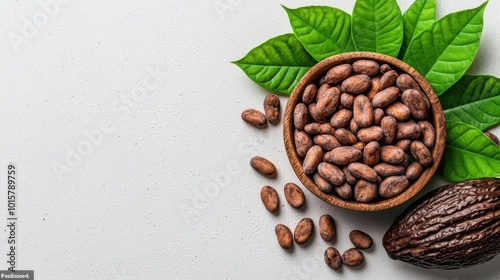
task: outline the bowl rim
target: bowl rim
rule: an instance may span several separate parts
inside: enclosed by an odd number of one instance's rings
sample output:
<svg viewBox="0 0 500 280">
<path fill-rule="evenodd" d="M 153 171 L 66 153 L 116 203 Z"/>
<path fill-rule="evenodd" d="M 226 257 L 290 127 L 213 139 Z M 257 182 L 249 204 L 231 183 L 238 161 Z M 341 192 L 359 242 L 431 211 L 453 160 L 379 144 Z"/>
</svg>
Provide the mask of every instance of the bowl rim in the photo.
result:
<svg viewBox="0 0 500 280">
<path fill-rule="evenodd" d="M 283 136 L 286 152 L 289 160 L 295 173 L 304 186 L 317 197 L 330 204 L 341 208 L 362 211 L 377 211 L 391 208 L 399 205 L 409 200 L 422 190 L 436 171 L 442 159 L 446 138 L 446 129 L 444 113 L 438 98 L 431 86 L 422 75 L 409 65 L 399 59 L 383 54 L 371 52 L 349 52 L 329 57 L 319 62 L 309 69 L 297 84 L 290 95 L 286 105 L 283 121 Z M 432 123 L 434 127 L 436 135 L 435 144 L 432 151 L 433 163 L 430 167 L 426 168 L 419 178 L 415 181 L 402 193 L 394 197 L 371 203 L 364 203 L 343 199 L 334 194 L 328 194 L 321 191 L 310 177 L 303 172 L 302 167 L 302 160 L 296 152 L 294 138 L 293 111 L 296 105 L 301 101 L 302 93 L 305 87 L 311 83 L 315 83 L 331 68 L 337 65 L 354 62 L 361 59 L 366 59 L 373 60 L 379 63 L 387 63 L 394 69 L 401 73 L 406 73 L 412 77 L 419 85 L 421 89 L 427 97 L 431 105 L 432 115 Z"/>
</svg>

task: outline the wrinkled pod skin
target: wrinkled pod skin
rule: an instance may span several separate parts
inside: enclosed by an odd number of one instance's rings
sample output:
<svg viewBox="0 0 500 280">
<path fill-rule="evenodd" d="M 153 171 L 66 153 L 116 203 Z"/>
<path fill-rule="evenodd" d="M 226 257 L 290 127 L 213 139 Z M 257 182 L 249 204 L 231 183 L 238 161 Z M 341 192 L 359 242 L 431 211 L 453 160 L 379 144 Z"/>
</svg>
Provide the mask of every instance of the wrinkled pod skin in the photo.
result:
<svg viewBox="0 0 500 280">
<path fill-rule="evenodd" d="M 500 251 L 500 179 L 485 178 L 470 180 L 444 186 L 427 194 L 409 206 L 403 214 L 399 216 L 383 237 L 383 246 L 391 258 L 429 269 L 443 269 L 447 270 L 463 268 L 483 263 L 495 257 Z"/>
</svg>

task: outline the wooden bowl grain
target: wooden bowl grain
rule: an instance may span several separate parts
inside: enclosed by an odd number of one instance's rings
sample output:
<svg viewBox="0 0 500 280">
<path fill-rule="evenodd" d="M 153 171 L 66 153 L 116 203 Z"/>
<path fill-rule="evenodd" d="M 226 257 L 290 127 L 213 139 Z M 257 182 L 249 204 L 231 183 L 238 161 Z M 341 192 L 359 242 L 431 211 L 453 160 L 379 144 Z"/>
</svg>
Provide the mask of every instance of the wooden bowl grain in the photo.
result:
<svg viewBox="0 0 500 280">
<path fill-rule="evenodd" d="M 291 94 L 285 109 L 283 124 L 284 143 L 289 160 L 295 173 L 306 188 L 318 197 L 328 203 L 342 208 L 361 211 L 376 211 L 391 208 L 399 205 L 407 201 L 417 194 L 426 185 L 437 169 L 442 158 L 444 148 L 446 139 L 446 130 L 444 113 L 438 98 L 430 85 L 423 76 L 410 66 L 402 61 L 392 57 L 378 53 L 366 52 L 351 52 L 330 57 L 323 60 L 311 68 L 301 79 Z M 294 130 L 293 117 L 293 112 L 296 105 L 301 101 L 302 93 L 306 86 L 312 83 L 317 83 L 321 77 L 325 75 L 328 70 L 334 66 L 345 63 L 351 63 L 360 59 L 368 59 L 388 64 L 400 73 L 406 73 L 413 77 L 429 100 L 432 108 L 432 115 L 430 121 L 434 126 L 436 133 L 436 140 L 435 145 L 432 151 L 433 160 L 433 164 L 425 170 L 419 178 L 415 181 L 402 193 L 392 198 L 365 203 L 358 202 L 341 198 L 334 193 L 324 193 L 318 188 L 310 176 L 304 173 L 302 167 L 302 160 L 296 152 L 293 134 Z"/>
</svg>

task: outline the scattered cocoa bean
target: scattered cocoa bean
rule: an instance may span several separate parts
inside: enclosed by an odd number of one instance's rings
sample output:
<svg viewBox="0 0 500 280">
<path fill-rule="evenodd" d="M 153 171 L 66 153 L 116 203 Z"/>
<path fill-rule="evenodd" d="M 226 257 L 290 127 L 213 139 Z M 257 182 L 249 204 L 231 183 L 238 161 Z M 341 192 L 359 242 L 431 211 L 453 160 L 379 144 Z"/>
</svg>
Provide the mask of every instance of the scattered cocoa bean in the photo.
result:
<svg viewBox="0 0 500 280">
<path fill-rule="evenodd" d="M 258 156 L 255 156 L 251 158 L 250 163 L 251 167 L 259 173 L 264 176 L 272 178 L 276 177 L 277 173 L 277 172 L 276 168 L 274 164 L 268 160 L 262 157 Z"/>
<path fill-rule="evenodd" d="M 364 257 L 362 252 L 358 249 L 356 248 L 352 248 L 345 251 L 342 255 L 342 260 L 343 264 L 350 266 L 357 266 L 361 265 L 364 261 Z"/>
<path fill-rule="evenodd" d="M 311 218 L 305 218 L 301 220 L 300 220 L 296 227 L 295 226 L 294 235 L 294 239 L 297 244 L 303 244 L 307 242 L 311 237 L 313 234 L 314 228 L 314 224 Z"/>
<path fill-rule="evenodd" d="M 277 192 L 273 187 L 269 186 L 265 185 L 267 186 L 262 187 L 261 192 L 261 199 L 265 207 L 268 211 L 272 213 L 276 213 L 279 209 L 279 197 Z"/>
<path fill-rule="evenodd" d="M 279 245 L 284 249 L 289 249 L 293 246 L 293 241 L 292 234 L 290 230 L 287 226 L 282 224 L 279 224 L 275 226 L 275 233 L 277 237 Z"/>
<path fill-rule="evenodd" d="M 253 109 L 247 109 L 242 112 L 241 117 L 244 121 L 253 126 L 258 128 L 262 128 L 267 126 L 267 119 L 265 115 L 261 112 L 257 110 Z"/>
<path fill-rule="evenodd" d="M 325 263 L 331 268 L 335 270 L 337 270 L 341 268 L 342 264 L 342 260 L 341 256 L 339 252 L 336 248 L 332 247 L 328 247 L 325 251 L 324 256 Z"/>
<path fill-rule="evenodd" d="M 320 217 L 319 222 L 319 229 L 321 238 L 325 241 L 330 242 L 335 240 L 336 236 L 336 228 L 335 223 L 333 217 L 327 214 L 325 214 Z"/>
<path fill-rule="evenodd" d="M 358 230 L 354 230 L 350 232 L 349 237 L 350 240 L 355 247 L 361 249 L 368 249 L 372 247 L 373 243 L 373 241 L 371 237 L 366 233 L 362 231 Z"/>
<path fill-rule="evenodd" d="M 272 124 L 276 124 L 279 122 L 280 118 L 280 101 L 277 95 L 273 94 L 269 94 L 265 97 L 264 102 L 264 108 L 265 114 L 269 123 Z"/>
</svg>

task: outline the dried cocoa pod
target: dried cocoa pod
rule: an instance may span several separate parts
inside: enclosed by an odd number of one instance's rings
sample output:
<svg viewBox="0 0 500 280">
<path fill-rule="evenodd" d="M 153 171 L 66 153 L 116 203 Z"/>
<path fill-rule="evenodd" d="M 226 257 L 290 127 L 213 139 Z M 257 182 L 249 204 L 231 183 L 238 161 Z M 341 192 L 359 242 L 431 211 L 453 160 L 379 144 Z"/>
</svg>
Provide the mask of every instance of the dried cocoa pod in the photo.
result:
<svg viewBox="0 0 500 280">
<path fill-rule="evenodd" d="M 419 90 L 420 88 L 416 81 L 409 75 L 407 74 L 400 74 L 396 81 L 396 86 L 401 90 L 399 91 L 403 92 L 409 89 Z"/>
<path fill-rule="evenodd" d="M 434 146 L 435 142 L 435 131 L 434 127 L 430 122 L 426 121 L 419 121 L 418 124 L 420 127 L 422 132 L 422 136 L 424 145 L 430 149 Z"/>
<path fill-rule="evenodd" d="M 343 264 L 354 267 L 359 266 L 364 262 L 364 258 L 363 254 L 359 249 L 355 248 L 351 248 L 346 251 L 342 254 L 342 260 Z"/>
<path fill-rule="evenodd" d="M 316 107 L 317 104 L 315 103 L 311 103 L 308 107 L 309 114 L 315 122 L 321 123 L 321 124 L 330 122 L 329 121 L 329 118 L 327 117 L 320 116 Z"/>
<path fill-rule="evenodd" d="M 400 102 L 395 102 L 385 108 L 385 114 L 393 117 L 399 122 L 407 121 L 410 117 L 411 113 L 409 108 L 407 106 Z"/>
<path fill-rule="evenodd" d="M 341 268 L 342 264 L 342 260 L 341 256 L 339 252 L 336 248 L 332 247 L 328 247 L 325 251 L 324 256 L 325 263 L 331 268 L 335 270 L 337 270 Z"/>
<path fill-rule="evenodd" d="M 392 176 L 388 177 L 384 180 L 382 182 L 379 186 L 379 190 L 378 191 L 380 196 L 387 199 L 387 198 L 391 198 L 400 194 L 405 191 L 408 187 L 409 185 L 409 181 L 407 177 L 403 175 L 401 176 Z"/>
<path fill-rule="evenodd" d="M 380 77 L 381 76 L 371 77 L 371 84 L 370 88 L 366 94 L 366 95 L 369 99 L 371 101 L 376 94 L 381 90 Z"/>
<path fill-rule="evenodd" d="M 498 137 L 494 134 L 488 131 L 487 131 L 483 133 L 495 143 L 498 145 L 500 145 L 500 142 Z"/>
<path fill-rule="evenodd" d="M 292 234 L 290 230 L 287 226 L 282 224 L 279 224 L 275 226 L 275 233 L 277 237 L 279 245 L 284 249 L 289 249 L 292 247 L 293 243 L 293 239 Z"/>
<path fill-rule="evenodd" d="M 265 185 L 261 190 L 261 199 L 265 207 L 268 211 L 272 213 L 276 213 L 279 209 L 279 197 L 277 192 L 273 187 Z"/>
<path fill-rule="evenodd" d="M 336 166 L 325 162 L 321 162 L 318 166 L 317 168 L 318 172 L 325 180 L 331 184 L 336 185 L 342 185 L 345 181 L 345 176 L 343 172 Z"/>
<path fill-rule="evenodd" d="M 275 94 L 268 94 L 265 98 L 263 103 L 264 107 L 265 114 L 267 119 L 270 124 L 276 124 L 279 122 L 280 116 L 280 101 L 277 95 Z"/>
<path fill-rule="evenodd" d="M 409 89 L 405 91 L 404 91 L 401 97 L 402 102 L 410 109 L 411 114 L 414 118 L 419 120 L 427 118 L 427 111 L 425 103 L 423 97 L 423 95 L 419 90 Z"/>
<path fill-rule="evenodd" d="M 384 65 L 383 63 L 380 67 L 380 72 L 382 75 L 388 72 L 389 71 L 393 69 L 389 66 L 390 65 L 384 63 Z"/>
<path fill-rule="evenodd" d="M 373 98 L 371 102 L 372 102 L 372 106 L 375 108 L 382 108 L 394 102 L 399 96 L 400 90 L 396 87 L 389 87 L 377 93 Z"/>
<path fill-rule="evenodd" d="M 373 109 L 370 100 L 364 95 L 358 95 L 355 99 L 353 109 L 353 118 L 358 125 L 363 128 L 371 126 L 374 120 Z"/>
<path fill-rule="evenodd" d="M 430 151 L 429 150 L 422 142 L 418 141 L 413 141 L 410 146 L 410 150 L 412 155 L 415 159 L 415 160 L 421 164 L 425 167 L 427 167 L 431 165 L 433 161 L 433 159 Z"/>
<path fill-rule="evenodd" d="M 413 141 L 409 139 L 404 139 L 397 142 L 396 142 L 395 146 L 401 149 L 406 153 L 409 152 L 411 142 Z"/>
<path fill-rule="evenodd" d="M 294 140 L 297 153 L 300 157 L 305 157 L 306 154 L 309 149 L 313 146 L 313 142 L 311 138 L 308 134 L 303 131 L 295 130 L 294 133 Z"/>
<path fill-rule="evenodd" d="M 319 173 L 314 173 L 313 175 L 313 179 L 318 188 L 323 192 L 327 193 L 331 191 L 332 189 L 332 185 L 322 177 L 321 176 Z"/>
<path fill-rule="evenodd" d="M 355 96 L 347 93 L 342 93 L 340 98 L 340 102 L 343 107 L 347 109 L 352 109 L 353 107 Z"/>
<path fill-rule="evenodd" d="M 297 244 L 303 244 L 307 242 L 311 237 L 313 234 L 314 228 L 314 224 L 311 218 L 305 218 L 301 220 L 300 220 L 296 227 L 295 226 L 294 235 L 294 239 Z"/>
<path fill-rule="evenodd" d="M 382 139 L 384 135 L 383 130 L 381 127 L 377 126 L 371 126 L 371 127 L 360 129 L 357 134 L 357 138 L 361 141 L 365 143 L 366 143 L 373 141 L 378 141 Z"/>
<path fill-rule="evenodd" d="M 368 89 L 371 85 L 371 81 L 370 77 L 366 75 L 360 74 L 361 75 L 356 75 L 349 77 L 342 82 L 342 92 L 345 92 L 356 95 L 361 93 Z"/>
<path fill-rule="evenodd" d="M 244 121 L 253 126 L 257 128 L 262 128 L 267 126 L 267 120 L 265 115 L 261 112 L 257 110 L 253 109 L 247 109 L 242 112 L 241 117 Z"/>
<path fill-rule="evenodd" d="M 284 192 L 285 198 L 289 205 L 297 209 L 303 206 L 305 202 L 305 197 L 304 193 L 301 188 L 297 185 L 291 182 L 284 185 Z"/>
<path fill-rule="evenodd" d="M 382 119 L 381 124 L 381 128 L 383 132 L 383 143 L 388 144 L 392 144 L 396 136 L 397 126 L 397 121 L 394 117 L 390 116 L 387 116 Z"/>
<path fill-rule="evenodd" d="M 381 148 L 380 144 L 376 141 L 372 141 L 367 144 L 363 150 L 363 163 L 369 166 L 373 166 L 377 164 L 380 160 L 380 152 Z"/>
<path fill-rule="evenodd" d="M 307 105 L 311 104 L 315 99 L 316 97 L 317 92 L 317 88 L 315 84 L 310 84 L 304 89 L 302 97 L 302 102 Z"/>
<path fill-rule="evenodd" d="M 346 129 L 342 128 L 340 128 L 335 131 L 335 137 L 338 141 L 344 145 L 352 145 L 358 142 L 358 140 L 356 136 L 350 131 Z"/>
<path fill-rule="evenodd" d="M 351 163 L 355 162 L 361 159 L 362 155 L 362 153 L 360 150 L 350 146 L 343 146 L 334 149 L 324 154 L 324 158 L 323 159 L 328 162 L 339 165 L 347 165 Z"/>
<path fill-rule="evenodd" d="M 307 106 L 303 103 L 298 103 L 294 109 L 293 118 L 295 128 L 299 130 L 303 130 L 304 126 L 307 124 L 308 120 L 308 110 Z"/>
<path fill-rule="evenodd" d="M 315 144 L 319 146 L 325 150 L 329 151 L 341 146 L 343 145 L 335 138 L 335 136 L 327 134 L 323 134 L 315 136 L 313 140 Z"/>
<path fill-rule="evenodd" d="M 347 109 L 343 109 L 338 111 L 331 117 L 330 122 L 330 124 L 335 128 L 341 128 L 346 126 L 350 121 L 352 117 L 352 111 Z"/>
<path fill-rule="evenodd" d="M 402 175 L 406 173 L 405 172 L 406 168 L 404 166 L 388 164 L 389 163 L 380 163 L 376 165 L 373 168 L 377 173 L 380 176 L 384 178 L 392 176 Z"/>
<path fill-rule="evenodd" d="M 374 199 L 377 195 L 377 185 L 374 183 L 363 180 L 358 180 L 354 188 L 354 198 L 356 201 L 365 203 L 370 201 Z"/>
<path fill-rule="evenodd" d="M 394 85 L 398 77 L 398 73 L 394 70 L 389 70 L 389 71 L 383 74 L 380 80 L 382 90 Z"/>
<path fill-rule="evenodd" d="M 303 161 L 303 170 L 305 174 L 313 174 L 315 171 L 318 165 L 321 161 L 323 157 L 323 152 L 322 148 L 318 145 L 315 145 L 308 150 L 306 155 Z"/>
<path fill-rule="evenodd" d="M 320 128 L 321 124 L 314 122 L 315 123 L 310 123 L 304 126 L 304 131 L 309 134 L 321 134 L 321 130 Z"/>
<path fill-rule="evenodd" d="M 337 83 L 349 77 L 352 71 L 352 66 L 349 64 L 342 64 L 332 68 L 326 73 L 325 78 L 325 82 L 332 85 Z"/>
<path fill-rule="evenodd" d="M 342 167 L 342 170 L 345 175 L 346 181 L 348 184 L 355 185 L 355 184 L 357 181 L 357 180 L 349 171 L 347 166 L 343 166 L 345 167 Z"/>
<path fill-rule="evenodd" d="M 251 158 L 250 163 L 251 167 L 259 173 L 264 176 L 272 178 L 276 177 L 277 173 L 277 172 L 276 168 L 274 164 L 268 160 L 262 157 L 258 156 L 255 156 Z"/>
<path fill-rule="evenodd" d="M 370 60 L 356 60 L 352 65 L 352 66 L 354 73 L 359 74 L 363 74 L 369 76 L 373 76 L 377 74 L 378 74 L 380 67 L 378 63 L 374 61 Z"/>
<path fill-rule="evenodd" d="M 321 134 L 327 134 L 334 135 L 335 133 L 335 129 L 331 126 L 332 125 L 328 123 L 324 123 L 320 125 L 320 130 Z"/>
<path fill-rule="evenodd" d="M 320 217 L 319 222 L 319 229 L 321 238 L 325 241 L 328 242 L 334 241 L 336 237 L 336 229 L 335 222 L 332 216 L 328 215 L 329 214 L 325 214 Z"/>
<path fill-rule="evenodd" d="M 407 167 L 405 176 L 410 180 L 416 180 L 422 173 L 424 169 L 422 165 L 421 164 L 417 162 L 413 162 Z"/>
<path fill-rule="evenodd" d="M 386 145 L 388 146 L 382 146 L 381 149 L 381 160 L 387 163 L 394 164 L 398 164 L 404 161 L 405 156 L 405 152 L 399 148 L 395 146 L 391 145 Z"/>
<path fill-rule="evenodd" d="M 366 181 L 372 182 L 376 182 L 377 180 L 377 174 L 374 169 L 373 169 L 367 165 L 361 163 L 355 162 L 350 164 L 349 163 L 348 169 L 351 174 L 355 177 Z"/>
<path fill-rule="evenodd" d="M 352 195 L 352 188 L 350 184 L 346 182 L 346 183 L 343 184 L 339 186 L 334 186 L 334 189 L 337 194 L 342 198 L 347 199 L 351 197 Z"/>
<path fill-rule="evenodd" d="M 325 93 L 317 102 L 316 107 L 317 111 L 320 116 L 325 117 L 329 116 L 335 112 L 336 111 L 339 104 L 340 98 L 340 92 L 337 88 L 333 87 L 329 89 L 325 92 Z"/>
<path fill-rule="evenodd" d="M 409 139 L 414 140 L 419 138 L 421 134 L 421 129 L 419 125 L 412 121 L 407 121 L 409 122 L 400 122 L 397 124 L 396 141 L 402 140 L 405 139 Z"/>
<path fill-rule="evenodd" d="M 349 126 L 349 128 L 353 134 L 357 134 L 357 132 L 358 132 L 360 128 L 354 120 L 355 119 L 351 119 Z"/>
<path fill-rule="evenodd" d="M 350 232 L 349 237 L 350 240 L 355 247 L 361 249 L 368 249 L 372 247 L 373 243 L 373 241 L 371 237 L 366 233 L 362 231 L 358 230 L 354 230 Z"/>
<path fill-rule="evenodd" d="M 374 122 L 373 124 L 380 127 L 382 119 L 385 117 L 385 113 L 383 109 L 379 108 L 375 108 L 373 112 L 374 116 Z"/>
</svg>

